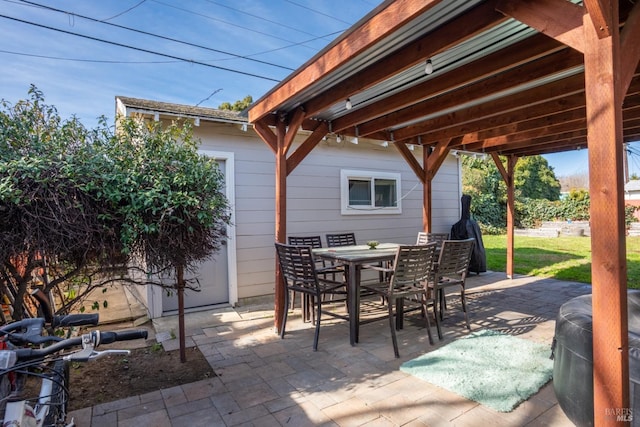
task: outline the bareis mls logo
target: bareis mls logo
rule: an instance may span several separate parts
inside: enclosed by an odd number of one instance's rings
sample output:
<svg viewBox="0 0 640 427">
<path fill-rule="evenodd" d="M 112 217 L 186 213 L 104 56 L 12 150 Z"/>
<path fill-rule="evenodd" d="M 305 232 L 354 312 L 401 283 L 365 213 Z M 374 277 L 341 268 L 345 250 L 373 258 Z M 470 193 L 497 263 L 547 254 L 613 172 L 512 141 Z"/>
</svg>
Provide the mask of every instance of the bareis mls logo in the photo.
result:
<svg viewBox="0 0 640 427">
<path fill-rule="evenodd" d="M 605 409 L 606 418 L 615 418 L 616 422 L 631 422 L 633 419 L 633 410 L 630 408 L 609 408 Z"/>
</svg>

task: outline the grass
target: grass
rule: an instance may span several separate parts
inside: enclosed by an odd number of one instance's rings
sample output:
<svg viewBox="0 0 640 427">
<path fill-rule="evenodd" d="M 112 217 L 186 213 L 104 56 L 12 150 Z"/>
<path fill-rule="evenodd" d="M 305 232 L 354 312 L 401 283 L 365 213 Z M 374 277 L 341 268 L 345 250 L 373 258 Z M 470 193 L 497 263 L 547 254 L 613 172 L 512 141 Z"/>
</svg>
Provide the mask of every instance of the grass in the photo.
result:
<svg viewBox="0 0 640 427">
<path fill-rule="evenodd" d="M 515 236 L 515 253 L 514 268 L 516 274 L 555 278 L 560 280 L 575 281 L 585 283 L 591 283 L 591 239 L 587 237 L 566 237 L 550 238 Z M 487 258 L 487 269 L 495 271 L 506 271 L 506 235 L 483 235 L 482 239 L 484 244 Z M 640 237 L 626 237 L 628 287 L 640 289 Z"/>
</svg>

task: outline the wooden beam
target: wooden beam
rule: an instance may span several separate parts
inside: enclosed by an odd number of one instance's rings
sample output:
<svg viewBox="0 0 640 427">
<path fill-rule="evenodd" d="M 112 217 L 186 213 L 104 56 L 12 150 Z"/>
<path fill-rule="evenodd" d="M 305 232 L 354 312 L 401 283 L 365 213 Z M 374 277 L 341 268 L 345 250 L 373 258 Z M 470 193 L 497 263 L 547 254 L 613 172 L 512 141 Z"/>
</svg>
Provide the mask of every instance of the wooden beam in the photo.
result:
<svg viewBox="0 0 640 427">
<path fill-rule="evenodd" d="M 423 231 L 428 233 L 432 231 L 432 193 L 433 195 L 432 186 L 432 177 L 429 177 L 427 173 L 425 173 L 423 179 L 423 228 L 422 226 Z M 426 170 L 426 166 L 431 155 L 429 147 L 424 146 L 422 152 L 423 152 L 422 161 L 425 166 L 424 170 Z"/>
<path fill-rule="evenodd" d="M 317 127 L 313 132 L 289 157 L 287 160 L 287 174 L 290 174 L 299 164 L 317 145 L 328 132 L 328 126 L 326 122 L 320 122 Z"/>
<path fill-rule="evenodd" d="M 283 102 L 289 99 L 292 95 L 300 93 L 353 59 L 421 14 L 439 4 L 443 0 L 398 0 L 391 2 L 387 2 L 370 14 L 358 27 L 354 27 L 306 63 L 289 77 L 256 102 L 249 110 L 249 122 L 256 122 L 266 115 L 279 109 Z"/>
<path fill-rule="evenodd" d="M 283 121 L 279 121 L 276 127 L 277 147 L 275 159 L 275 242 L 286 243 L 287 213 L 287 168 L 285 142 L 286 126 Z M 276 258 L 274 301 L 274 324 L 276 332 L 280 332 L 283 325 L 284 313 L 289 308 L 285 306 L 285 294 L 283 278 L 280 271 L 277 258 Z"/>
<path fill-rule="evenodd" d="M 571 110 L 577 108 L 585 107 L 584 91 L 580 90 L 571 95 L 563 97 L 554 97 L 548 100 L 543 100 L 547 93 L 536 96 L 538 91 L 529 92 L 531 105 L 520 96 L 507 97 L 499 101 L 490 102 L 480 106 L 474 106 L 408 126 L 394 131 L 395 135 L 402 138 L 408 138 L 418 135 L 422 135 L 423 141 L 427 143 L 440 140 L 437 136 L 445 136 L 449 138 L 510 123 L 511 121 L 516 122 L 544 117 L 547 115 Z M 440 135 L 435 132 L 449 130 L 449 132 Z M 579 81 L 575 80 L 576 87 L 580 85 Z M 523 101 L 518 108 L 517 101 Z"/>
<path fill-rule="evenodd" d="M 632 77 L 640 62 L 640 43 L 637 41 L 640 40 L 640 5 L 635 4 L 626 21 L 621 33 L 621 50 L 624 54 L 621 59 L 620 72 L 620 77 L 622 92 L 626 93 L 631 83 Z"/>
<path fill-rule="evenodd" d="M 590 20 L 593 25 L 596 32 L 600 38 L 609 37 L 612 35 L 612 31 L 617 31 L 617 28 L 612 28 L 612 16 L 610 4 L 612 2 L 605 0 L 584 0 L 584 4 L 590 16 Z"/>
<path fill-rule="evenodd" d="M 443 110 L 459 107 L 462 99 L 466 103 L 485 98 L 492 94 L 506 91 L 550 76 L 569 69 L 579 67 L 582 63 L 582 54 L 562 51 L 493 76 L 473 84 L 466 85 L 450 91 L 443 95 L 426 99 L 415 103 L 408 107 L 396 110 L 381 117 L 363 123 L 358 126 L 361 135 L 365 136 L 378 131 L 412 121 L 429 114 L 435 114 Z M 581 76 L 579 84 L 582 88 L 584 84 Z"/>
<path fill-rule="evenodd" d="M 545 130 L 556 123 L 571 122 L 579 120 L 585 120 L 586 110 L 584 106 L 576 108 L 572 109 L 555 114 L 551 112 L 547 115 L 539 117 L 520 119 L 520 115 L 507 113 L 494 120 L 481 119 L 470 125 L 460 127 L 468 132 L 462 134 L 461 131 L 453 127 L 437 131 L 424 136 L 430 142 L 434 136 L 464 136 L 460 143 L 464 145 L 478 141 L 482 141 L 491 138 L 516 134 L 537 129 Z M 499 126 L 490 126 L 497 121 L 505 124 Z M 519 110 L 523 113 L 527 113 L 527 108 Z M 471 127 L 474 131 L 469 131 Z"/>
<path fill-rule="evenodd" d="M 425 167 L 427 174 L 431 179 L 434 177 L 444 161 L 450 150 L 450 146 L 456 146 L 460 138 L 451 138 L 451 139 L 443 141 L 438 142 L 433 149 L 432 153 L 429 157 L 428 161 Z"/>
<path fill-rule="evenodd" d="M 545 128 L 536 128 L 519 132 L 488 138 L 482 141 L 476 142 L 465 139 L 465 149 L 472 151 L 477 150 L 486 150 L 498 146 L 504 146 L 523 141 L 528 141 L 548 136 L 553 136 L 567 132 L 579 131 L 586 128 L 586 119 L 582 118 L 581 119 L 570 121 L 549 126 Z"/>
<path fill-rule="evenodd" d="M 515 0 L 501 0 L 495 8 L 507 16 L 511 17 L 566 45 L 571 47 L 579 52 L 584 52 L 584 39 L 582 27 L 585 10 L 582 6 L 563 0 L 538 0 L 534 2 Z"/>
<path fill-rule="evenodd" d="M 393 145 L 399 152 L 414 172 L 415 174 L 422 183 L 425 184 L 425 171 L 423 168 L 415 158 L 412 152 L 408 149 L 406 144 L 403 142 L 395 142 Z"/>
<path fill-rule="evenodd" d="M 475 120 L 479 117 L 486 117 L 522 108 L 523 105 L 534 106 L 539 103 L 544 103 L 556 99 L 560 102 L 570 96 L 584 91 L 584 78 L 580 75 L 574 75 L 540 87 L 536 87 L 522 91 L 510 96 L 499 98 L 494 101 L 456 111 L 447 115 L 450 123 L 463 123 L 467 120 Z M 396 124 L 418 119 L 428 113 L 436 113 L 442 110 L 438 105 L 438 100 L 429 100 L 402 111 L 388 115 L 387 123 L 382 123 L 383 126 L 390 126 L 394 119 Z M 446 105 L 459 105 L 460 99 L 468 99 L 463 97 L 470 92 L 462 89 L 440 97 Z M 418 125 L 394 130 L 394 134 L 397 139 L 406 139 L 413 136 Z M 377 124 L 372 127 L 379 127 Z"/>
<path fill-rule="evenodd" d="M 618 31 L 613 31 L 611 37 L 601 38 L 589 19 L 589 15 L 585 15 L 584 31 L 585 45 L 585 81 L 587 105 L 589 158 L 589 186 L 591 201 L 590 220 L 591 226 L 592 275 L 593 331 L 594 411 L 594 424 L 598 426 L 614 426 L 619 424 L 611 411 L 617 408 L 630 408 L 629 392 L 627 302 L 627 281 L 624 210 L 622 114 L 621 109 L 623 97 L 620 83 L 616 78 L 620 62 L 620 49 Z M 617 0 L 607 0 L 613 8 L 614 28 L 618 28 Z"/>
<path fill-rule="evenodd" d="M 478 140 L 495 137 L 495 133 L 507 135 L 515 132 L 508 131 L 515 128 L 534 129 L 543 125 L 547 126 L 554 123 L 574 120 L 581 115 L 577 110 L 586 118 L 586 114 L 584 93 L 578 93 L 564 98 L 560 98 L 532 105 L 523 104 L 517 110 L 511 110 L 502 103 L 485 105 L 458 111 L 453 114 L 435 118 L 394 131 L 396 135 L 404 138 L 427 129 L 432 130 L 420 134 L 424 143 L 429 144 L 442 139 L 466 134 L 463 144 L 473 141 L 474 136 Z M 636 94 L 640 89 L 640 80 L 636 77 L 628 90 L 629 94 L 624 103 L 635 107 L 640 100 Z M 629 114 L 636 110 L 632 107 L 623 109 L 623 113 Z M 632 116 L 625 115 L 625 121 Z M 478 119 L 467 121 L 475 117 Z M 504 127 L 498 128 L 499 124 Z"/>
<path fill-rule="evenodd" d="M 285 153 L 288 152 L 291 146 L 305 117 L 304 110 L 302 107 L 299 107 L 294 111 L 293 116 L 287 125 L 287 130 L 285 136 L 284 142 L 285 146 Z"/>
<path fill-rule="evenodd" d="M 253 128 L 254 130 L 273 152 L 277 155 L 277 137 L 270 128 L 264 121 L 254 122 Z"/>
<path fill-rule="evenodd" d="M 534 35 L 506 49 L 502 49 L 456 69 L 456 72 L 437 75 L 423 82 L 373 103 L 364 108 L 356 110 L 333 121 L 333 131 L 338 132 L 357 124 L 408 106 L 437 95 L 451 89 L 479 81 L 493 74 L 510 70 L 521 66 L 535 67 L 534 72 L 539 73 L 546 68 L 550 69 L 546 74 L 552 74 L 554 70 L 565 69 L 567 63 L 571 66 L 582 65 L 582 56 L 572 56 L 566 47 L 544 35 Z M 537 61 L 535 66 L 525 65 L 525 62 L 532 62 L 535 58 L 549 55 L 554 57 L 546 63 Z M 553 56 L 552 52 L 564 50 L 562 55 Z M 520 75 L 527 73 L 526 69 L 517 68 Z M 529 79 L 535 78 L 528 75 Z"/>
</svg>

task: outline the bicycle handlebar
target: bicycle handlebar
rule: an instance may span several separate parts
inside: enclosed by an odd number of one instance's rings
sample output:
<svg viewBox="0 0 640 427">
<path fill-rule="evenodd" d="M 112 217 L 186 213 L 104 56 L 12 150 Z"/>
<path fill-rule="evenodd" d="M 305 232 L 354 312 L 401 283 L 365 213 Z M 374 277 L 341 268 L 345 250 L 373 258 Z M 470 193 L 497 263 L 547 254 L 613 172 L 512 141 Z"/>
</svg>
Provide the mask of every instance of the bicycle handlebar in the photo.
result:
<svg viewBox="0 0 640 427">
<path fill-rule="evenodd" d="M 93 326 L 98 325 L 99 321 L 99 314 L 72 314 L 70 315 L 58 316 L 54 316 L 50 326 L 55 327 L 61 327 L 84 326 Z"/>
<path fill-rule="evenodd" d="M 0 327 L 0 335 L 7 335 L 9 341 L 17 345 L 30 344 L 37 345 L 60 341 L 63 339 L 56 336 L 43 336 L 42 332 L 47 321 L 43 318 L 26 318 Z M 50 323 L 52 327 L 63 327 L 82 326 L 97 325 L 99 321 L 99 314 L 71 314 L 63 316 L 53 316 Z"/>
<path fill-rule="evenodd" d="M 132 331 L 107 332 L 94 331 L 79 337 L 68 338 L 41 349 L 37 349 L 23 348 L 14 350 L 16 355 L 17 361 L 21 362 L 39 359 L 43 359 L 47 356 L 61 351 L 67 349 L 83 345 L 85 340 L 89 340 L 95 348 L 101 344 L 108 344 L 117 341 L 140 339 L 146 339 L 148 335 L 147 330 L 134 330 Z"/>
<path fill-rule="evenodd" d="M 146 330 L 129 330 L 131 331 L 107 332 L 100 332 L 100 340 L 99 344 L 108 344 L 112 343 L 116 341 L 123 341 L 139 339 L 145 339 L 149 336 Z"/>
</svg>

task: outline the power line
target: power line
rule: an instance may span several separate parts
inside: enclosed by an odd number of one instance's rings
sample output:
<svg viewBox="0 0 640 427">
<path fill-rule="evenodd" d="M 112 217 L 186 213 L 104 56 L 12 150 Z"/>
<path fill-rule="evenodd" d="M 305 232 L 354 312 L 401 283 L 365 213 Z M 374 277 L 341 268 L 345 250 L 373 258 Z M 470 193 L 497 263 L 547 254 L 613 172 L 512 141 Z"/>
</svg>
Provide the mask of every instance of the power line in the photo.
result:
<svg viewBox="0 0 640 427">
<path fill-rule="evenodd" d="M 268 62 L 216 49 L 205 46 L 168 37 L 124 26 L 117 24 L 106 22 L 90 17 L 44 5 L 27 0 L 21 0 L 21 2 L 34 6 L 57 12 L 66 14 L 72 16 L 76 16 L 91 21 L 130 31 L 182 44 L 203 49 L 217 53 L 228 55 L 239 59 L 243 59 L 254 62 L 279 68 L 290 71 L 294 70 L 291 68 Z"/>
<path fill-rule="evenodd" d="M 257 19 L 265 21 L 272 24 L 295 31 L 312 36 L 318 38 L 323 38 L 323 36 L 317 36 L 314 34 L 301 30 L 297 28 L 293 27 L 265 18 L 265 17 L 253 14 L 240 9 L 234 8 L 230 6 L 222 4 L 218 2 L 211 0 L 204 0 L 215 5 L 229 9 L 246 15 Z"/>
<path fill-rule="evenodd" d="M 134 9 L 143 4 L 146 0 L 141 0 L 140 2 L 133 6 L 111 17 L 105 19 L 102 21 L 108 21 L 115 18 L 123 15 Z"/>
<path fill-rule="evenodd" d="M 342 23 L 349 25 L 352 25 L 348 22 L 340 19 L 330 15 L 314 9 L 308 7 L 299 3 L 295 2 L 291 0 L 284 0 L 287 2 L 295 5 L 302 8 L 313 12 L 324 16 L 335 20 Z"/>
<path fill-rule="evenodd" d="M 248 27 L 243 26 L 229 22 L 207 15 L 187 9 L 183 8 L 170 4 L 164 2 L 159 0 L 151 0 L 154 2 L 165 6 L 171 8 L 205 18 L 214 21 L 220 22 L 230 26 L 236 27 L 242 29 L 246 31 L 252 32 L 269 37 L 290 43 L 294 43 L 292 41 L 274 35 L 259 31 L 253 29 Z M 307 48 L 317 51 L 318 50 L 308 46 L 302 45 Z"/>
<path fill-rule="evenodd" d="M 218 66 L 198 61 L 158 52 L 119 43 L 77 33 L 52 27 L 0 14 L 0 17 L 11 20 L 31 25 L 38 27 L 60 32 L 104 43 L 126 48 L 138 51 L 152 54 L 195 64 L 240 74 L 258 78 L 275 82 L 279 82 L 279 80 L 268 77 L 246 72 Z"/>
<path fill-rule="evenodd" d="M 0 50 L 0 53 L 10 54 L 20 56 L 31 57 L 64 61 L 77 62 L 98 63 L 121 64 L 165 64 L 183 62 L 185 62 L 181 60 L 165 61 L 128 61 L 106 60 L 98 60 L 75 58 L 68 58 L 24 53 L 4 50 Z"/>
</svg>

